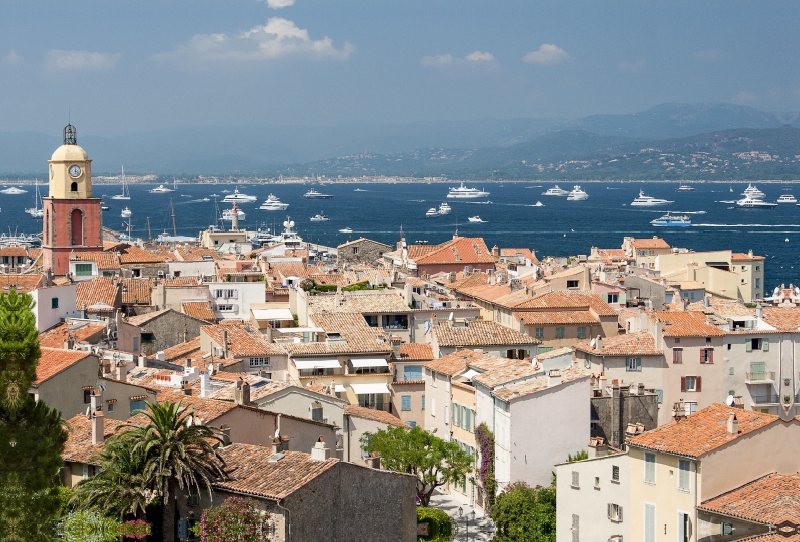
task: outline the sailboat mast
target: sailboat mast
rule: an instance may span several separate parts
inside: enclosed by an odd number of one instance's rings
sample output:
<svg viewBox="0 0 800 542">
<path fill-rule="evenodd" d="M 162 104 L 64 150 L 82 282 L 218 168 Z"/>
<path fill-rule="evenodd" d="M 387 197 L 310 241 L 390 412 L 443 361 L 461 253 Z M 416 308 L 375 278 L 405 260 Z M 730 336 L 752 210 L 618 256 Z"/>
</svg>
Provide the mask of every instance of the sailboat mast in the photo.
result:
<svg viewBox="0 0 800 542">
<path fill-rule="evenodd" d="M 171 198 L 170 200 L 171 214 L 172 218 L 173 230 L 173 234 L 176 238 L 177 236 L 176 226 L 174 208 L 173 203 Z"/>
<path fill-rule="evenodd" d="M 152 239 L 151 229 L 150 225 L 149 216 L 145 218 L 147 219 L 148 237 L 149 241 L 152 242 L 153 237 Z"/>
</svg>

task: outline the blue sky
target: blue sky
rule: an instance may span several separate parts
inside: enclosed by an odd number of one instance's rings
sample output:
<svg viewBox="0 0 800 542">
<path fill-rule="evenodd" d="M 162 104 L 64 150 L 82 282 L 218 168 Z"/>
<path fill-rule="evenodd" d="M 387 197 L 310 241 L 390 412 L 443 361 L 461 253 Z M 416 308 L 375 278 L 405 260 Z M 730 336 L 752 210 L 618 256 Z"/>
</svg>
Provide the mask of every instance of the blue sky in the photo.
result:
<svg viewBox="0 0 800 542">
<path fill-rule="evenodd" d="M 69 109 L 81 133 L 105 136 L 194 125 L 323 125 L 366 122 L 395 123 L 429 120 L 534 117 L 577 117 L 591 114 L 636 112 L 663 102 L 729 102 L 782 111 L 800 111 L 800 10 L 795 2 L 677 1 L 664 2 L 592 1 L 548 2 L 502 0 L 484 1 L 410 0 L 388 1 L 308 0 L 4 0 L 0 32 L 0 130 L 60 133 Z"/>
</svg>

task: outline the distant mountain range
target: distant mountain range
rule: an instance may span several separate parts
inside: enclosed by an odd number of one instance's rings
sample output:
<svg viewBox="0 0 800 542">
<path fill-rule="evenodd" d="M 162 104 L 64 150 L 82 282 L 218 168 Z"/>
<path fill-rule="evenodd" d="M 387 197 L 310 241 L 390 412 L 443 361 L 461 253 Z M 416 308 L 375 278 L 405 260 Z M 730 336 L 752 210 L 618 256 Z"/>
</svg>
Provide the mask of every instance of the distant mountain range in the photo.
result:
<svg viewBox="0 0 800 542">
<path fill-rule="evenodd" d="M 800 113 L 775 113 L 729 104 L 662 104 L 642 112 L 624 115 L 598 115 L 575 119 L 525 119 L 452 122 L 422 122 L 398 125 L 360 124 L 314 127 L 283 126 L 263 127 L 192 127 L 104 138 L 79 134 L 79 142 L 92 157 L 94 174 L 116 174 L 124 164 L 127 173 L 171 176 L 216 175 L 248 176 L 297 175 L 445 175 L 455 178 L 583 178 L 727 178 L 734 179 L 799 177 L 796 155 L 800 155 Z M 46 176 L 46 160 L 60 143 L 58 134 L 0 132 L 0 175 L 12 177 Z"/>
</svg>

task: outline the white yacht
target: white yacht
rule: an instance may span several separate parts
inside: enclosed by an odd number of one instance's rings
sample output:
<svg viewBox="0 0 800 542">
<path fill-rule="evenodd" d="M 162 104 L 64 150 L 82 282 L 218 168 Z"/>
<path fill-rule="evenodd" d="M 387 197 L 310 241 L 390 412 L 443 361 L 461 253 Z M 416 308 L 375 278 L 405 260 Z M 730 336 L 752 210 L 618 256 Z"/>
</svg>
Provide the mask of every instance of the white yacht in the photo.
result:
<svg viewBox="0 0 800 542">
<path fill-rule="evenodd" d="M 44 214 L 43 207 L 40 207 L 39 204 L 41 198 L 37 182 L 35 186 L 35 203 L 34 207 L 25 209 L 25 212 L 35 219 L 43 218 Z"/>
<path fill-rule="evenodd" d="M 126 218 L 128 218 L 132 216 L 132 213 L 130 209 L 126 206 L 121 212 L 121 217 Z"/>
<path fill-rule="evenodd" d="M 314 222 L 318 222 L 329 221 L 330 219 L 325 215 L 321 212 L 321 213 L 317 214 L 310 218 L 310 221 Z"/>
<path fill-rule="evenodd" d="M 679 187 L 676 190 L 676 192 L 690 192 L 695 190 L 695 188 L 690 185 L 683 183 L 681 183 Z"/>
<path fill-rule="evenodd" d="M 486 222 L 479 217 L 481 216 L 475 215 L 477 216 L 469 217 L 468 220 L 469 222 L 474 223 L 481 223 Z"/>
<path fill-rule="evenodd" d="M 426 212 L 426 217 L 435 217 L 439 216 L 439 214 L 437 208 L 433 207 Z"/>
<path fill-rule="evenodd" d="M 797 203 L 797 201 L 796 197 L 791 194 L 783 194 L 777 199 L 777 203 Z"/>
<path fill-rule="evenodd" d="M 586 192 L 581 189 L 579 185 L 574 185 L 573 190 L 568 194 L 567 199 L 569 201 L 576 201 L 587 200 L 589 196 Z"/>
<path fill-rule="evenodd" d="M 535 204 L 532 206 L 536 207 L 540 207 L 544 206 L 544 204 L 537 200 Z"/>
<path fill-rule="evenodd" d="M 150 190 L 149 192 L 152 193 L 156 194 L 161 193 L 170 193 L 175 191 L 174 189 L 166 187 L 162 184 L 157 187 Z"/>
<path fill-rule="evenodd" d="M 2 190 L 0 190 L 0 193 L 11 195 L 18 195 L 22 194 L 27 193 L 27 190 L 24 190 L 17 187 L 13 187 L 6 188 Z"/>
<path fill-rule="evenodd" d="M 554 185 L 553 187 L 542 193 L 542 195 L 549 196 L 569 196 L 570 192 L 560 188 L 558 185 Z"/>
<path fill-rule="evenodd" d="M 233 217 L 234 209 L 236 210 L 236 214 L 239 220 L 246 220 L 246 215 L 241 209 L 235 208 L 233 209 L 225 209 L 222 213 L 221 220 L 226 221 L 232 221 Z"/>
<path fill-rule="evenodd" d="M 742 196 L 745 196 L 745 198 L 759 199 L 763 199 L 766 195 L 761 191 L 754 185 L 748 184 L 747 188 L 743 191 Z"/>
<path fill-rule="evenodd" d="M 266 200 L 262 204 L 258 209 L 264 210 L 268 210 L 272 211 L 277 210 L 284 210 L 288 208 L 289 204 L 284 203 L 279 200 L 279 198 L 270 193 Z"/>
<path fill-rule="evenodd" d="M 441 215 L 445 215 L 450 214 L 452 210 L 448 203 L 444 202 L 442 203 L 441 203 L 438 209 L 438 214 Z"/>
<path fill-rule="evenodd" d="M 225 203 L 248 203 L 253 202 L 257 200 L 256 196 L 247 195 L 238 191 L 237 187 L 232 194 L 226 195 L 222 202 Z"/>
<path fill-rule="evenodd" d="M 303 197 L 309 199 L 329 199 L 333 198 L 333 194 L 327 194 L 321 193 L 317 191 L 313 188 L 312 188 L 304 194 Z"/>
<path fill-rule="evenodd" d="M 122 173 L 121 177 L 122 185 L 122 190 L 121 194 L 116 194 L 111 197 L 112 200 L 130 200 L 130 194 L 128 186 L 125 178 L 124 171 L 124 167 L 122 167 Z"/>
<path fill-rule="evenodd" d="M 338 229 L 340 233 L 350 234 L 353 233 L 353 229 L 349 227 L 345 227 L 345 228 Z"/>
<path fill-rule="evenodd" d="M 745 209 L 772 209 L 777 207 L 777 203 L 766 202 L 759 198 L 755 198 L 748 196 L 739 200 L 735 204 L 736 208 Z"/>
<path fill-rule="evenodd" d="M 446 198 L 465 199 L 483 198 L 491 194 L 489 192 L 475 188 L 469 188 L 465 186 L 463 182 L 462 182 L 459 187 L 451 187 Z"/>
<path fill-rule="evenodd" d="M 644 194 L 643 190 L 640 190 L 638 198 L 637 196 L 630 205 L 633 206 L 655 206 L 668 205 L 674 203 L 674 200 L 669 200 L 652 197 Z"/>
</svg>

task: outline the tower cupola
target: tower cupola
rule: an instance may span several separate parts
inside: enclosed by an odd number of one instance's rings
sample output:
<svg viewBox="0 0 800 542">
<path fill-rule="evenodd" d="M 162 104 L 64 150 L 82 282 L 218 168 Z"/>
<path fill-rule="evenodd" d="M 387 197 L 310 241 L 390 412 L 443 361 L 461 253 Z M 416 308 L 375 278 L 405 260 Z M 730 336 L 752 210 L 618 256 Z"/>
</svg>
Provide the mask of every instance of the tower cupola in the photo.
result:
<svg viewBox="0 0 800 542">
<path fill-rule="evenodd" d="M 68 199 L 83 199 L 92 197 L 91 171 L 91 161 L 84 149 L 77 145 L 77 131 L 73 125 L 69 124 L 63 129 L 63 143 L 53 154 L 49 162 L 49 197 Z"/>
</svg>

